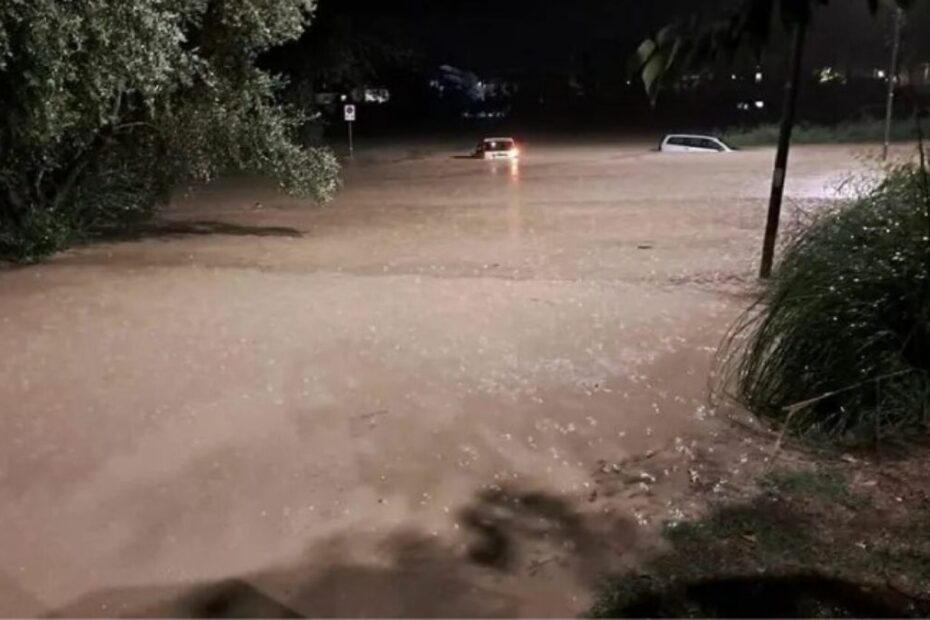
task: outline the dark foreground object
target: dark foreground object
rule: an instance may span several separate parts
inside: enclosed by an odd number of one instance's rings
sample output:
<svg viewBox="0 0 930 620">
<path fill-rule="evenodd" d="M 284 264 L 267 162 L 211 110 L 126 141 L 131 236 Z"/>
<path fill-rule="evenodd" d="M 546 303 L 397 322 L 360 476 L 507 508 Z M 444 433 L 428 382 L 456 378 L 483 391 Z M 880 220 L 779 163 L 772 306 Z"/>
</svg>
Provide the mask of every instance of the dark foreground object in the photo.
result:
<svg viewBox="0 0 930 620">
<path fill-rule="evenodd" d="M 643 578 L 631 586 L 632 590 L 618 596 L 614 605 L 607 603 L 595 611 L 597 617 L 633 617 L 784 618 L 804 617 L 839 618 L 867 617 L 882 618 L 911 617 L 926 617 L 930 612 L 930 602 L 916 599 L 890 588 L 878 588 L 815 575 L 796 575 L 780 577 L 746 577 L 713 579 L 673 586 L 663 590 L 653 589 L 651 580 Z"/>
</svg>

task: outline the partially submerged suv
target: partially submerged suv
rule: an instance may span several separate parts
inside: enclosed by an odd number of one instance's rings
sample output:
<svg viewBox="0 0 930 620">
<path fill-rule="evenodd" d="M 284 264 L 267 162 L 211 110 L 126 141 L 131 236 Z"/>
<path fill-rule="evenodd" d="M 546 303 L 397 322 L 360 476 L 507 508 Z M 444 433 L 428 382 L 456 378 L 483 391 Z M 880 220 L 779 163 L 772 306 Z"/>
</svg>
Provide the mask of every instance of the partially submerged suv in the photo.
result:
<svg viewBox="0 0 930 620">
<path fill-rule="evenodd" d="M 518 146 L 513 138 L 486 138 L 479 143 L 476 149 L 475 157 L 487 160 L 500 159 L 518 159 L 520 152 Z"/>
<path fill-rule="evenodd" d="M 702 152 L 706 153 L 713 152 L 730 152 L 734 150 L 722 140 L 715 137 L 703 135 L 675 134 L 671 134 L 664 137 L 658 149 L 662 152 Z"/>
</svg>

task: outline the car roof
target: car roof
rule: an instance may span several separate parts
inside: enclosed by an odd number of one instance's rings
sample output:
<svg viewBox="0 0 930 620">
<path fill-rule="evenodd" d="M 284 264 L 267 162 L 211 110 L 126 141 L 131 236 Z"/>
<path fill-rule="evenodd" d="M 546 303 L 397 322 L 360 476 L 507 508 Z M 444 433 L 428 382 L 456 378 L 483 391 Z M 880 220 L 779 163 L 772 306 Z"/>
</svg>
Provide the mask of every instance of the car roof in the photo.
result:
<svg viewBox="0 0 930 620">
<path fill-rule="evenodd" d="M 514 138 L 510 137 L 493 137 L 489 138 L 484 138 L 483 141 L 486 142 L 495 142 L 514 141 Z"/>
<path fill-rule="evenodd" d="M 720 140 L 720 138 L 716 136 L 705 134 L 668 134 L 662 139 L 666 140 L 672 138 L 692 138 L 703 139 Z"/>
</svg>

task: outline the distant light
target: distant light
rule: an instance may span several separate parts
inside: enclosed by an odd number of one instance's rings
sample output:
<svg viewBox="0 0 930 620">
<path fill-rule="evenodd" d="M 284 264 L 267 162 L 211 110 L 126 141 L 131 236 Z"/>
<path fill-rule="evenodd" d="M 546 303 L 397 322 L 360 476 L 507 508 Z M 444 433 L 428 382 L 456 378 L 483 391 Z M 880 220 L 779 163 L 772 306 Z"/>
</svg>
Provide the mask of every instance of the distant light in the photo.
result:
<svg viewBox="0 0 930 620">
<path fill-rule="evenodd" d="M 762 72 L 756 72 L 755 75 L 755 79 L 756 83 L 760 83 L 762 82 L 764 77 Z"/>
<path fill-rule="evenodd" d="M 736 74 L 732 74 L 731 77 L 731 79 L 735 81 L 736 79 L 737 81 L 738 77 Z"/>
<path fill-rule="evenodd" d="M 347 95 L 343 94 L 342 96 L 341 94 L 341 101 L 345 102 L 345 101 L 349 100 L 348 99 Z"/>
<path fill-rule="evenodd" d="M 887 75 L 886 71 L 881 69 L 877 69 L 875 72 L 876 77 L 879 79 L 885 79 Z"/>
<path fill-rule="evenodd" d="M 754 102 L 755 107 L 760 110 L 765 108 L 765 102 L 761 100 L 758 100 Z"/>
<path fill-rule="evenodd" d="M 820 84 L 837 83 L 842 84 L 846 84 L 846 77 L 845 73 L 830 66 L 826 66 L 816 71 L 815 75 L 817 76 Z"/>
<path fill-rule="evenodd" d="M 390 100 L 390 92 L 388 89 L 378 88 L 373 89 L 369 88 L 365 88 L 364 99 L 366 103 L 375 103 L 379 104 L 388 103 Z"/>
</svg>

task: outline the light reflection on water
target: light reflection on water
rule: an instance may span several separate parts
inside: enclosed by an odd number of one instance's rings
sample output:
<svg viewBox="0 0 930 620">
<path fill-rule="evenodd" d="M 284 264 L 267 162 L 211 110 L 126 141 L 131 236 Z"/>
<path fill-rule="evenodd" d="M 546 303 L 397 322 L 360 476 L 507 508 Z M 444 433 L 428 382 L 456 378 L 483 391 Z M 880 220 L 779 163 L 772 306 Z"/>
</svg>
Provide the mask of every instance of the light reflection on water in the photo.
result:
<svg viewBox="0 0 930 620">
<path fill-rule="evenodd" d="M 492 161 L 489 168 L 492 175 L 497 176 L 506 172 L 512 180 L 519 182 L 520 178 L 520 163 L 519 159 L 513 159 L 505 162 L 497 161 Z"/>
<path fill-rule="evenodd" d="M 512 243 L 518 244 L 523 241 L 525 225 L 525 217 L 520 189 L 521 185 L 520 159 L 512 159 L 505 161 L 496 160 L 489 162 L 490 173 L 494 176 L 508 175 L 510 182 L 510 188 L 507 193 L 507 215 L 506 219 L 508 236 Z"/>
</svg>

